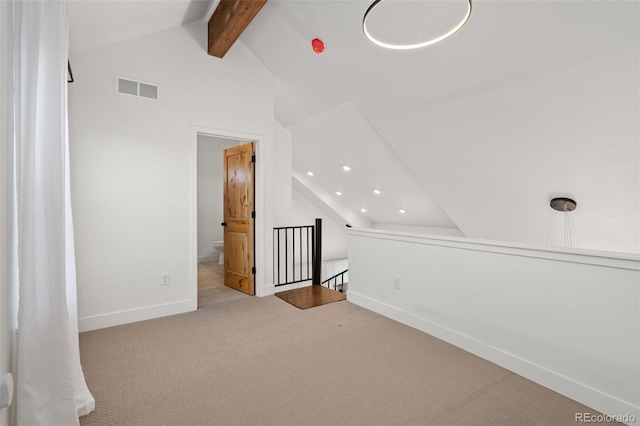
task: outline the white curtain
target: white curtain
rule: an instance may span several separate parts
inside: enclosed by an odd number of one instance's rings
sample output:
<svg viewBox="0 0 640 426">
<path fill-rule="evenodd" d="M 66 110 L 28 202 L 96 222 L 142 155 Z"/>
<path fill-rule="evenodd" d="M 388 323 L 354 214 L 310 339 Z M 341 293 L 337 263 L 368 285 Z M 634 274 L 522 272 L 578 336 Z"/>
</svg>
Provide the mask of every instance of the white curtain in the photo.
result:
<svg viewBox="0 0 640 426">
<path fill-rule="evenodd" d="M 92 412 L 95 403 L 86 385 L 80 364 L 78 341 L 74 247 L 70 197 L 67 113 L 67 88 L 68 28 L 64 1 L 32 0 L 15 0 L 14 5 L 13 82 L 13 173 L 17 202 L 14 234 L 17 239 L 18 333 L 17 341 L 16 420 L 19 425 L 79 425 L 78 416 Z"/>
</svg>

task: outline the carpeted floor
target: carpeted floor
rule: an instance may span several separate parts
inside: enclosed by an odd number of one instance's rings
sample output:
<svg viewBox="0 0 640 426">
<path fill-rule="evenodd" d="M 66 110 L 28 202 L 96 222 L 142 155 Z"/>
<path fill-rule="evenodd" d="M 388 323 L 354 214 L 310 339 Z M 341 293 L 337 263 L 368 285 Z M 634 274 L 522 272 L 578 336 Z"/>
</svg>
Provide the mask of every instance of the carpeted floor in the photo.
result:
<svg viewBox="0 0 640 426">
<path fill-rule="evenodd" d="M 308 310 L 300 310 L 273 296 L 263 298 L 249 297 L 203 307 L 195 312 L 80 334 L 81 355 L 87 382 L 96 400 L 96 412 L 81 418 L 81 426 L 106 425 L 485 425 L 574 425 L 575 413 L 595 412 L 578 403 L 428 335 L 343 301 Z"/>
</svg>

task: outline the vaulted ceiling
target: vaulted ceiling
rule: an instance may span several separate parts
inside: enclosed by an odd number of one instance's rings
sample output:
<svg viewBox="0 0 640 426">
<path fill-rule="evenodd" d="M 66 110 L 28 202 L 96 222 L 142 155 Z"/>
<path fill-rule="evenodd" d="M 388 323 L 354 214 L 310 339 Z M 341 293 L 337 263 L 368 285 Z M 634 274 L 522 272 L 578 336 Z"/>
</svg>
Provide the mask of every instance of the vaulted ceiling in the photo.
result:
<svg viewBox="0 0 640 426">
<path fill-rule="evenodd" d="M 169 28 L 197 20 L 203 19 L 211 15 L 220 0 L 67 0 L 67 6 L 70 24 L 69 51 L 75 53 Z"/>
<path fill-rule="evenodd" d="M 270 0 L 240 39 L 275 76 L 276 118 L 293 133 L 295 171 L 301 175 L 312 169 L 314 182 L 328 193 L 343 192 L 339 201 L 374 222 L 458 228 L 468 237 L 548 244 L 551 224 L 563 223 L 547 205 L 553 196 L 567 195 L 577 200 L 578 208 L 571 214 L 580 248 L 640 253 L 640 99 L 639 76 L 640 4 L 634 1 L 503 1 L 475 0 L 470 21 L 458 34 L 436 45 L 413 51 L 390 51 L 374 45 L 365 39 L 360 23 L 370 1 L 290 1 Z M 114 28 L 105 29 L 103 39 L 74 41 L 74 14 L 90 13 L 101 23 L 95 4 L 119 3 L 148 12 L 144 25 L 154 21 L 155 4 L 162 10 L 182 4 L 173 25 L 198 17 L 209 18 L 214 2 L 147 2 L 71 2 L 71 49 L 80 50 L 105 41 Z M 399 19 L 391 12 L 376 17 L 377 30 L 386 35 L 406 34 L 413 18 Z M 416 9 L 416 16 L 437 16 L 437 2 L 424 0 L 387 0 Z M 315 55 L 309 42 L 317 36 L 327 45 L 324 53 Z M 347 174 L 339 168 L 348 162 L 354 169 Z M 168 25 L 159 14 L 158 26 Z M 375 187 L 383 194 L 371 194 Z"/>
</svg>

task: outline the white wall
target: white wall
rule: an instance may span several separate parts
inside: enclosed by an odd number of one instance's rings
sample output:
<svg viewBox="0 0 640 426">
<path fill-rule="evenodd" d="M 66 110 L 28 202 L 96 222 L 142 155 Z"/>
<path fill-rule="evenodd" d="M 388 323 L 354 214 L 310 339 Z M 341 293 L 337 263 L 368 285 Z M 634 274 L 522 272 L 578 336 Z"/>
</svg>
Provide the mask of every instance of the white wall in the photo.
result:
<svg viewBox="0 0 640 426">
<path fill-rule="evenodd" d="M 339 224 L 319 209 L 298 192 L 294 189 L 293 194 L 292 223 L 289 226 L 314 225 L 316 217 L 323 219 L 322 226 L 323 237 L 322 240 L 322 254 L 323 260 L 341 259 L 347 257 L 347 236 L 345 224 Z"/>
<path fill-rule="evenodd" d="M 451 237 L 431 237 L 370 230 L 351 230 L 349 234 L 349 256 L 350 276 L 348 300 L 431 334 L 607 414 L 632 414 L 640 418 L 640 264 L 638 256 L 617 257 L 610 253 L 581 250 L 548 249 Z M 394 277 L 398 277 L 400 288 L 393 288 Z"/>
<path fill-rule="evenodd" d="M 460 237 L 466 236 L 457 228 L 438 227 L 416 226 L 396 224 L 374 223 L 373 228 L 375 229 L 413 233 L 435 235 L 442 235 Z"/>
<path fill-rule="evenodd" d="M 274 214 L 274 226 L 291 226 L 292 198 L 292 185 L 291 181 L 292 169 L 292 133 L 276 120 L 274 124 L 274 136 L 275 142 L 274 147 L 275 151 L 274 184 L 274 203 L 275 207 Z"/>
<path fill-rule="evenodd" d="M 196 264 L 196 133 L 238 133 L 254 135 L 258 141 L 257 204 L 262 235 L 257 235 L 258 257 L 257 294 L 262 295 L 271 291 L 271 239 L 273 199 L 273 81 L 271 75 L 241 43 L 237 42 L 222 60 L 206 55 L 206 23 L 200 21 L 75 54 L 71 58 L 76 82 L 69 87 L 72 190 L 76 236 L 78 279 L 79 324 L 81 331 L 193 310 L 197 304 Z M 114 85 L 115 74 L 159 84 L 161 97 L 158 102 L 116 95 Z M 171 285 L 160 287 L 160 275 L 170 273 Z"/>
<path fill-rule="evenodd" d="M 348 258 L 343 258 L 341 259 L 335 259 L 323 261 L 321 275 L 321 280 L 323 281 L 332 277 L 348 269 L 349 265 L 348 262 Z M 348 272 L 341 278 L 344 280 L 343 283 L 348 282 L 349 277 Z M 329 285 L 330 286 L 334 284 L 332 281 Z M 339 279 L 337 282 L 338 283 L 342 282 Z"/>
<path fill-rule="evenodd" d="M 198 242 L 198 261 L 217 261 L 220 253 L 214 249 L 212 243 L 224 239 L 223 229 L 220 225 L 223 221 L 223 175 L 224 149 L 238 145 L 240 141 L 201 135 L 197 135 L 197 184 L 198 198 L 197 202 Z"/>
<path fill-rule="evenodd" d="M 443 98 L 441 102 L 427 102 L 410 114 L 383 121 L 373 121 L 381 135 L 461 230 L 469 237 L 540 244 L 546 223 L 553 211 L 548 202 L 556 196 L 569 196 L 577 201 L 578 207 L 571 215 L 581 248 L 640 254 L 640 82 L 640 4 L 636 2 L 578 2 L 570 13 L 577 17 L 575 23 L 582 22 L 587 14 L 599 10 L 606 12 L 598 17 L 597 31 L 621 39 L 596 47 L 595 30 L 576 38 L 572 31 L 552 32 L 555 25 L 569 23 L 554 14 L 543 42 L 537 37 L 530 37 L 531 45 L 521 49 L 511 45 L 501 59 L 528 57 L 527 48 L 560 45 L 565 37 L 583 45 L 580 53 L 558 55 L 554 61 L 502 77 L 494 62 L 495 80 L 489 84 L 466 88 Z M 523 15 L 529 10 L 535 14 L 522 28 L 535 22 L 546 26 L 551 16 L 541 13 L 548 4 L 568 12 L 568 2 L 528 2 L 517 4 Z M 494 2 L 487 7 L 503 7 L 504 2 Z M 495 53 L 495 43 L 486 43 L 486 47 Z"/>
</svg>

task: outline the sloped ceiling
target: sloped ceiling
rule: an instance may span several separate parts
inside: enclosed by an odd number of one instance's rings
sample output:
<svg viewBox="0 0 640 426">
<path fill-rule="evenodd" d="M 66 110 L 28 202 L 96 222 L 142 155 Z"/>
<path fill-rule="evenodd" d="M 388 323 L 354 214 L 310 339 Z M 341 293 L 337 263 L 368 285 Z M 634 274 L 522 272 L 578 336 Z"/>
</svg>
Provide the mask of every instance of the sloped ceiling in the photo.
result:
<svg viewBox="0 0 640 426">
<path fill-rule="evenodd" d="M 293 161 L 294 169 L 303 175 L 311 171 L 313 176 L 307 178 L 326 190 L 334 197 L 354 211 L 358 212 L 374 223 L 390 223 L 421 226 L 455 228 L 456 226 L 436 202 L 429 196 L 409 170 L 365 119 L 353 103 L 348 102 L 290 126 L 294 139 Z M 345 171 L 341 168 L 347 164 L 352 170 Z M 407 213 L 399 213 L 401 208 Z M 373 193 L 376 188 L 380 193 Z M 362 214 L 361 209 L 367 210 Z"/>
<path fill-rule="evenodd" d="M 70 24 L 69 50 L 71 54 L 173 27 L 210 16 L 214 8 L 220 0 L 67 0 L 67 6 Z"/>
<path fill-rule="evenodd" d="M 640 253 L 639 42 L 639 2 L 593 1 L 475 1 L 471 20 L 459 33 L 439 44 L 417 51 L 389 51 L 369 43 L 362 34 L 361 19 L 370 2 L 354 1 L 272 1 L 268 3 L 241 39 L 276 76 L 276 116 L 294 135 L 294 168 L 331 171 L 356 153 L 362 153 L 359 182 L 348 189 L 355 194 L 348 202 L 354 209 L 365 203 L 373 185 L 392 185 L 394 173 L 385 174 L 384 169 L 402 164 L 412 184 L 392 190 L 396 200 L 418 195 L 444 226 L 457 225 L 468 237 L 549 244 L 549 223 L 562 223 L 547 205 L 553 196 L 566 195 L 576 199 L 579 208 L 571 214 L 580 248 Z M 388 160 L 364 160 L 373 142 L 387 144 Z M 321 182 L 329 193 L 348 183 L 338 170 Z M 315 36 L 323 39 L 327 48 L 321 56 L 313 53 L 309 43 Z M 387 30 L 408 25 L 404 22 L 386 22 Z M 373 217 L 375 221 L 400 220 L 396 217 Z"/>
<path fill-rule="evenodd" d="M 367 206 L 366 221 L 400 223 L 412 217 L 392 214 L 409 200 L 416 203 L 415 225 L 457 227 L 469 237 L 543 244 L 561 244 L 549 235 L 564 221 L 547 206 L 552 196 L 567 195 L 576 199 L 579 208 L 571 214 L 580 248 L 640 253 L 640 122 L 639 53 L 640 3 L 636 1 L 503 1 L 475 0 L 470 21 L 459 33 L 439 44 L 415 51 L 390 51 L 373 45 L 364 38 L 360 22 L 371 0 L 310 0 L 292 1 L 270 0 L 240 39 L 274 75 L 277 119 L 293 132 L 295 168 L 300 175 L 313 168 L 317 173 L 314 182 L 330 195 L 340 187 L 347 189 L 340 201 L 354 210 Z M 70 0 L 70 52 L 88 49 L 212 15 L 217 0 L 134 1 Z M 387 20 L 379 14 L 375 24 L 388 35 L 406 33 L 412 18 Z M 420 0 L 385 0 L 389 3 L 405 5 L 440 16 L 434 6 L 443 2 Z M 315 36 L 324 40 L 327 49 L 320 56 L 312 52 L 310 42 Z M 349 160 L 358 164 L 348 179 L 336 166 Z M 373 186 L 384 187 L 385 202 L 370 197 Z M 464 6 L 467 0 L 448 0 L 459 8 Z"/>
</svg>

